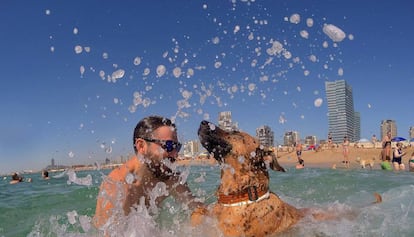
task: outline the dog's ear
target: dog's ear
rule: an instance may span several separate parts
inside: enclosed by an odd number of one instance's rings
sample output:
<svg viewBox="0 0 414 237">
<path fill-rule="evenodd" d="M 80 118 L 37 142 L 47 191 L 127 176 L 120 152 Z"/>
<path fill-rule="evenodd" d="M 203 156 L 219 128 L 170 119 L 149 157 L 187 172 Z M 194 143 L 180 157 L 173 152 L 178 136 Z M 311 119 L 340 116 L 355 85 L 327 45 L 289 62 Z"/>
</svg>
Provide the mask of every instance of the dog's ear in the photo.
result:
<svg viewBox="0 0 414 237">
<path fill-rule="evenodd" d="M 274 151 L 270 149 L 266 149 L 258 148 L 256 150 L 256 155 L 262 158 L 262 163 L 263 161 L 266 165 L 266 167 L 270 167 L 273 170 L 277 171 L 286 172 L 286 171 L 283 167 L 279 165 L 276 155 Z"/>
<path fill-rule="evenodd" d="M 284 172 L 286 172 L 286 171 L 283 167 L 279 165 L 277 158 L 274 152 L 272 152 L 270 156 L 271 156 L 270 168 L 273 170 Z"/>
</svg>

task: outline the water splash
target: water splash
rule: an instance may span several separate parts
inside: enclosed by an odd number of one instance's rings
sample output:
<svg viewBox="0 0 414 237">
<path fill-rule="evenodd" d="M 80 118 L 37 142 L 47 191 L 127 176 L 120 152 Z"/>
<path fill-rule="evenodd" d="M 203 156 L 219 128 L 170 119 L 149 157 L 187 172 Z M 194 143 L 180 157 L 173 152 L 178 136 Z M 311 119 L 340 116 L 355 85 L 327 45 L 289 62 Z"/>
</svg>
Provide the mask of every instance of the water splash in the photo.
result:
<svg viewBox="0 0 414 237">
<path fill-rule="evenodd" d="M 89 173 L 87 176 L 79 178 L 76 173 L 75 171 L 70 169 L 66 173 L 67 177 L 68 175 L 68 179 L 67 183 L 70 184 L 72 183 L 85 186 L 91 186 L 93 182 L 92 181 L 92 177 Z"/>
</svg>

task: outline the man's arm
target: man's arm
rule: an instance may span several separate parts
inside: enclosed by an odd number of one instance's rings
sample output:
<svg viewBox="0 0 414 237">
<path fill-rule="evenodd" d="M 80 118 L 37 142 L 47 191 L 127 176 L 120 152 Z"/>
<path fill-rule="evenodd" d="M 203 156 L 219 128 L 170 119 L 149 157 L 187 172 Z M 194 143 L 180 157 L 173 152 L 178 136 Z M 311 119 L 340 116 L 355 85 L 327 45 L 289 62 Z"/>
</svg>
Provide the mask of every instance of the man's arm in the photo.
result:
<svg viewBox="0 0 414 237">
<path fill-rule="evenodd" d="M 114 210 L 116 206 L 120 205 L 124 206 L 125 198 L 127 191 L 127 187 L 122 181 L 126 174 L 127 170 L 123 167 L 121 167 L 112 171 L 109 175 L 105 177 L 101 184 L 99 192 L 97 198 L 97 203 L 96 208 L 95 215 L 93 220 L 96 227 L 100 227 L 104 225 L 108 220 L 110 218 L 115 215 Z M 118 211 L 122 210 L 122 208 L 117 208 Z"/>
<path fill-rule="evenodd" d="M 194 209 L 196 208 L 205 205 L 201 202 L 196 200 L 196 196 L 193 195 L 190 189 L 186 183 L 183 184 L 178 182 L 177 183 L 173 185 L 173 189 L 171 191 L 173 196 L 176 200 L 180 202 L 188 205 L 189 209 Z"/>
</svg>

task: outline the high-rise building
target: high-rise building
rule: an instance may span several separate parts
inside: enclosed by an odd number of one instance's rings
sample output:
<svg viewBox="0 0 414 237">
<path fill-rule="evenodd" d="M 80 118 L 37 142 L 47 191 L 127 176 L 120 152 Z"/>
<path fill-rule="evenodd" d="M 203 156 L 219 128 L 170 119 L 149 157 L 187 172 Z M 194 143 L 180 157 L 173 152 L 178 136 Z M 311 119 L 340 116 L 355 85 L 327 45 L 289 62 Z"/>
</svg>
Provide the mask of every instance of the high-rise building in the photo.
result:
<svg viewBox="0 0 414 237">
<path fill-rule="evenodd" d="M 345 80 L 339 80 L 331 82 L 325 82 L 326 95 L 328 108 L 328 115 L 329 131 L 332 136 L 332 141 L 335 143 L 341 143 L 346 135 L 351 142 L 356 141 L 360 136 L 360 122 L 359 114 L 356 114 L 354 110 L 352 87 L 345 82 Z"/>
<path fill-rule="evenodd" d="M 409 138 L 410 140 L 414 138 L 414 128 L 412 125 L 409 129 Z"/>
<path fill-rule="evenodd" d="M 258 138 L 261 145 L 268 147 L 274 146 L 274 133 L 269 126 L 263 125 L 256 129 L 256 135 Z"/>
<path fill-rule="evenodd" d="M 391 132 L 391 138 L 396 137 L 397 135 L 397 126 L 395 121 L 393 120 L 387 119 L 389 120 L 382 120 L 381 123 L 380 131 L 381 135 L 381 141 L 387 133 L 388 131 Z"/>
<path fill-rule="evenodd" d="M 317 143 L 317 137 L 315 136 L 306 136 L 304 142 L 305 145 L 316 145 Z"/>
<path fill-rule="evenodd" d="M 287 146 L 293 146 L 299 139 L 300 141 L 299 133 L 296 131 L 287 131 L 289 132 L 285 132 L 284 137 L 284 145 Z"/>
<path fill-rule="evenodd" d="M 218 126 L 224 130 L 229 131 L 233 131 L 238 130 L 238 126 L 237 123 L 233 123 L 232 118 L 231 111 L 223 111 L 225 112 L 220 112 L 219 115 L 218 122 Z"/>
<path fill-rule="evenodd" d="M 361 124 L 360 126 L 361 122 L 360 113 L 358 112 L 354 112 L 354 141 L 358 141 L 362 138 L 360 136 L 361 132 L 361 128 L 360 130 Z"/>
<path fill-rule="evenodd" d="M 183 146 L 183 153 L 185 157 L 195 157 L 200 151 L 199 152 L 199 147 L 200 145 L 198 140 L 187 141 Z"/>
</svg>

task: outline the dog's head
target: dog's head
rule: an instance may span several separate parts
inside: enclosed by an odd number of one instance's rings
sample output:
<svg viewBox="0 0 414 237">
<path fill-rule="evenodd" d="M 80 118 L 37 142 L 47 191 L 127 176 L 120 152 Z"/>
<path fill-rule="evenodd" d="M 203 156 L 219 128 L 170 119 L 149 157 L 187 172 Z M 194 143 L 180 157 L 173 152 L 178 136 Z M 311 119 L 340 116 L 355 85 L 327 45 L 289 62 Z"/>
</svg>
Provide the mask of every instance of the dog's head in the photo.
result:
<svg viewBox="0 0 414 237">
<path fill-rule="evenodd" d="M 260 145 L 257 139 L 244 132 L 234 131 L 226 131 L 207 121 L 201 121 L 198 133 L 199 138 L 202 145 L 209 153 L 213 154 L 215 159 L 220 163 L 237 163 L 247 165 L 252 165 L 257 168 L 264 168 L 269 167 L 274 170 L 285 171 L 278 163 L 277 160 L 276 155 L 273 150 Z"/>
</svg>

